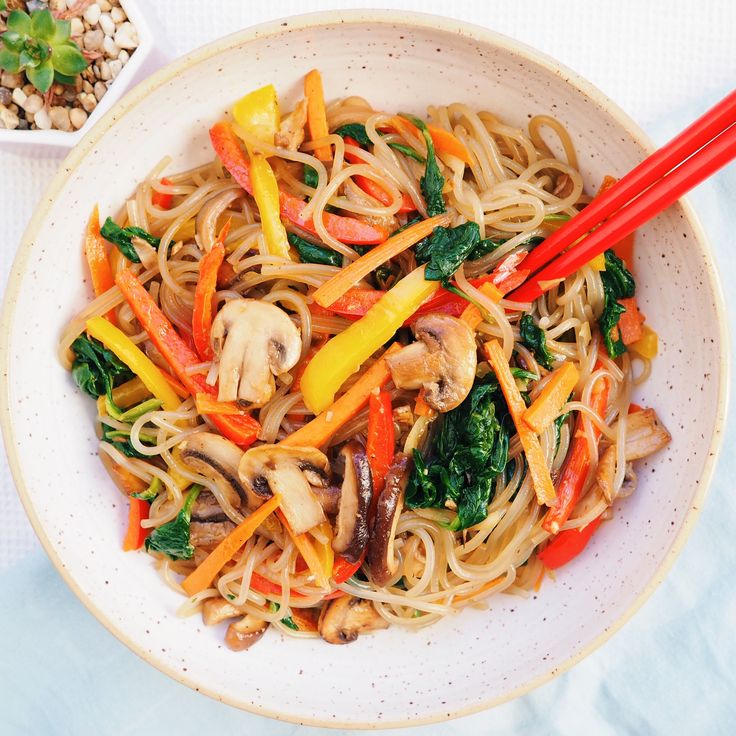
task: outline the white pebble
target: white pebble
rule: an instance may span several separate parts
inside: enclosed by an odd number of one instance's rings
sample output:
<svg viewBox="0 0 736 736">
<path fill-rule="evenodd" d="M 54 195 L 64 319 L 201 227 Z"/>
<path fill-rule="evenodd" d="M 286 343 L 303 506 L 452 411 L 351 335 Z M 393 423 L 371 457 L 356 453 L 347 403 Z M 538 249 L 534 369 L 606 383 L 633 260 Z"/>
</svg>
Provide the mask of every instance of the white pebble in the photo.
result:
<svg viewBox="0 0 736 736">
<path fill-rule="evenodd" d="M 84 10 L 83 16 L 86 21 L 92 26 L 96 25 L 100 19 L 101 11 L 99 5 L 93 3 Z"/>
<path fill-rule="evenodd" d="M 107 0 L 97 0 L 97 4 L 103 12 L 109 12 L 112 8 L 112 7 L 111 3 Z"/>
<path fill-rule="evenodd" d="M 107 61 L 103 61 L 100 65 L 100 79 L 106 81 L 111 79 L 112 77 L 111 73 L 110 66 Z"/>
<path fill-rule="evenodd" d="M 59 106 L 55 106 L 50 108 L 50 116 L 53 127 L 63 131 L 69 131 L 71 128 L 70 116 L 67 108 Z"/>
<path fill-rule="evenodd" d="M 13 74 L 3 71 L 0 77 L 0 85 L 12 89 L 23 86 L 23 77 L 19 74 Z"/>
<path fill-rule="evenodd" d="M 123 64 L 127 63 L 130 57 L 130 54 L 125 50 L 121 50 L 118 56 L 118 58 Z"/>
<path fill-rule="evenodd" d="M 86 31 L 84 34 L 83 40 L 85 49 L 89 51 L 95 51 L 101 49 L 104 38 L 104 33 L 99 28 Z"/>
<path fill-rule="evenodd" d="M 85 29 L 84 25 L 80 18 L 76 17 L 71 19 L 70 32 L 72 36 L 77 37 L 82 35 Z"/>
<path fill-rule="evenodd" d="M 110 35 L 106 35 L 103 42 L 103 49 L 107 58 L 112 59 L 117 59 L 120 52 L 119 47 L 115 43 L 113 39 Z"/>
<path fill-rule="evenodd" d="M 18 127 L 19 121 L 18 115 L 10 109 L 3 107 L 0 111 L 0 127 L 8 129 L 14 129 Z"/>
<path fill-rule="evenodd" d="M 28 96 L 22 106 L 27 113 L 36 114 L 43 106 L 43 100 L 41 96 L 37 94 L 33 94 Z"/>
<path fill-rule="evenodd" d="M 97 101 L 101 100 L 107 91 L 107 86 L 103 82 L 99 81 L 94 84 L 94 95 Z"/>
<path fill-rule="evenodd" d="M 98 100 L 96 98 L 95 94 L 86 93 L 78 97 L 78 98 L 84 110 L 90 113 L 96 108 Z"/>
<path fill-rule="evenodd" d="M 102 14 L 99 19 L 99 25 L 101 29 L 102 29 L 106 36 L 114 36 L 116 29 L 116 25 L 112 18 L 110 14 Z"/>
<path fill-rule="evenodd" d="M 113 21 L 118 25 L 128 19 L 124 11 L 121 7 L 113 7 L 110 13 Z"/>
<path fill-rule="evenodd" d="M 67 8 L 67 0 L 50 0 L 49 5 L 50 10 L 57 12 L 64 12 Z"/>
<path fill-rule="evenodd" d="M 27 96 L 21 88 L 15 88 L 12 93 L 12 101 L 18 105 L 23 107 L 26 100 Z"/>
<path fill-rule="evenodd" d="M 123 67 L 123 63 L 119 60 L 113 60 L 109 62 L 109 67 L 112 79 L 114 80 L 119 74 Z"/>
<path fill-rule="evenodd" d="M 137 48 L 139 42 L 137 32 L 134 26 L 129 22 L 125 22 L 119 26 L 115 36 L 115 42 L 120 48 L 127 49 L 132 49 Z"/>
<path fill-rule="evenodd" d="M 34 114 L 34 123 L 38 129 L 46 130 L 50 129 L 52 124 L 50 116 L 48 112 L 43 108 Z"/>
<path fill-rule="evenodd" d="M 70 119 L 72 126 L 76 129 L 80 129 L 84 125 L 87 120 L 88 116 L 84 110 L 80 108 L 75 108 L 70 111 Z"/>
</svg>

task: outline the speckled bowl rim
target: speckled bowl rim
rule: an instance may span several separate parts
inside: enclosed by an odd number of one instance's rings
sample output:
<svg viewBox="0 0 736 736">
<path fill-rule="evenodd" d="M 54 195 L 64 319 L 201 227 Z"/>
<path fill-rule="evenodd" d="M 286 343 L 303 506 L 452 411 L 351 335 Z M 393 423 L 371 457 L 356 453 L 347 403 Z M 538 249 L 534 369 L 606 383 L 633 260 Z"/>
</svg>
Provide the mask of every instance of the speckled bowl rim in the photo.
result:
<svg viewBox="0 0 736 736">
<path fill-rule="evenodd" d="M 463 33 L 477 41 L 505 49 L 547 69 L 607 111 L 643 150 L 653 151 L 654 147 L 649 138 L 627 114 L 590 83 L 552 58 L 508 37 L 464 21 L 433 15 L 391 10 L 351 10 L 311 13 L 267 22 L 229 35 L 204 46 L 169 64 L 132 90 L 96 124 L 64 161 L 45 193 L 24 234 L 11 271 L 0 320 L 0 349 L 4 387 L 0 394 L 0 420 L 10 467 L 20 498 L 37 536 L 60 575 L 89 611 L 118 639 L 141 658 L 180 683 L 220 701 L 258 715 L 305 725 L 335 728 L 376 728 L 372 723 L 341 723 L 306 717 L 298 718 L 220 694 L 191 677 L 183 675 L 148 653 L 108 619 L 82 591 L 57 555 L 33 508 L 16 451 L 9 403 L 10 333 L 16 297 L 31 251 L 31 246 L 54 199 L 95 144 L 130 108 L 181 72 L 219 53 L 261 38 L 280 35 L 287 30 L 299 30 L 338 23 L 345 25 L 363 23 L 398 24 L 451 33 Z M 693 529 L 709 487 L 723 439 L 730 381 L 729 338 L 723 293 L 707 239 L 696 215 L 687 201 L 682 199 L 679 203 L 705 260 L 709 287 L 713 295 L 722 351 L 717 414 L 708 457 L 689 510 L 661 565 L 636 599 L 615 623 L 563 663 L 501 697 L 489 699 L 447 714 L 446 708 L 434 715 L 412 720 L 381 724 L 381 728 L 407 727 L 440 722 L 480 712 L 525 694 L 571 668 L 603 644 L 631 618 L 664 579 Z"/>
</svg>

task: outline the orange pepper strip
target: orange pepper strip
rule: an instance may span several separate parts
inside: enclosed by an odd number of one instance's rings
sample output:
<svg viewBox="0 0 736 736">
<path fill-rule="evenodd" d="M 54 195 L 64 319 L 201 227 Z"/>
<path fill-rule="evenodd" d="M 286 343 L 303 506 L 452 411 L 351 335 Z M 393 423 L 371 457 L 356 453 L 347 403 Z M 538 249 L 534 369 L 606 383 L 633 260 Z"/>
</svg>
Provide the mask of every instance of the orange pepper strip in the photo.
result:
<svg viewBox="0 0 736 736">
<path fill-rule="evenodd" d="M 88 222 L 84 246 L 85 254 L 91 277 L 93 289 L 96 296 L 101 295 L 115 285 L 113 274 L 107 254 L 107 243 L 100 233 L 99 213 L 98 206 L 95 205 Z M 117 326 L 117 320 L 114 310 L 110 310 L 106 316 L 109 321 Z"/>
<path fill-rule="evenodd" d="M 325 137 L 329 134 L 326 113 L 322 80 L 320 72 L 314 69 L 307 74 L 304 81 L 304 91 L 307 102 L 307 124 L 311 140 L 317 140 Z M 315 150 L 316 157 L 322 161 L 328 161 L 332 158 L 330 146 L 324 146 Z"/>
</svg>

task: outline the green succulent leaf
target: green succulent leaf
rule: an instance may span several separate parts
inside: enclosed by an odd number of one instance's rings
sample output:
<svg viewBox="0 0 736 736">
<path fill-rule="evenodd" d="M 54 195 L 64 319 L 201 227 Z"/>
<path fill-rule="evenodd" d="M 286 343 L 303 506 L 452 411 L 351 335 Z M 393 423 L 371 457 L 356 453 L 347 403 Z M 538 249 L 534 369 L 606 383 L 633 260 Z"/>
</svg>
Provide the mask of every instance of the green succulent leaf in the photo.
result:
<svg viewBox="0 0 736 736">
<path fill-rule="evenodd" d="M 31 17 L 25 12 L 18 10 L 13 10 L 9 15 L 7 21 L 7 29 L 23 35 L 30 35 L 31 31 Z"/>
<path fill-rule="evenodd" d="M 42 60 L 32 53 L 25 47 L 19 54 L 19 60 L 21 68 L 26 69 L 31 69 L 35 68 L 40 64 Z"/>
<path fill-rule="evenodd" d="M 20 68 L 19 54 L 9 50 L 6 48 L 0 48 L 0 68 L 5 70 L 9 73 L 13 74 L 18 72 Z"/>
<path fill-rule="evenodd" d="M 7 4 L 6 0 L 0 0 L 0 12 L 6 11 L 7 9 Z"/>
<path fill-rule="evenodd" d="M 47 92 L 53 83 L 54 75 L 54 70 L 50 59 L 47 59 L 34 68 L 28 68 L 26 72 L 29 82 L 41 92 L 43 93 Z"/>
<path fill-rule="evenodd" d="M 71 22 L 68 20 L 58 20 L 56 22 L 54 34 L 50 40 L 51 45 L 55 46 L 69 41 L 71 34 Z"/>
<path fill-rule="evenodd" d="M 51 59 L 54 69 L 63 75 L 72 76 L 77 74 L 84 70 L 88 66 L 88 62 L 74 43 L 66 43 L 54 48 Z"/>
<path fill-rule="evenodd" d="M 56 28 L 54 18 L 49 8 L 37 11 L 32 14 L 31 18 L 30 35 L 38 39 L 49 41 L 53 38 Z"/>
<path fill-rule="evenodd" d="M 74 85 L 76 81 L 76 75 L 65 75 L 55 70 L 54 77 L 54 82 L 64 85 Z"/>
<path fill-rule="evenodd" d="M 0 37 L 5 47 L 8 49 L 19 53 L 23 47 L 23 38 L 19 33 L 12 31 L 8 31 Z"/>
</svg>

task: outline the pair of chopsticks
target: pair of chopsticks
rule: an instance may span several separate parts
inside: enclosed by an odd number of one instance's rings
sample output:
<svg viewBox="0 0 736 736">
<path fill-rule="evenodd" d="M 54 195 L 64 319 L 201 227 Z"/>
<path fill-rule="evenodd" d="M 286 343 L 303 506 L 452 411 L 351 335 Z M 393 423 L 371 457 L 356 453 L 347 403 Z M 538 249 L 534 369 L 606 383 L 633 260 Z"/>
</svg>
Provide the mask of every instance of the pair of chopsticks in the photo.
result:
<svg viewBox="0 0 736 736">
<path fill-rule="evenodd" d="M 734 91 L 668 143 L 647 158 L 605 192 L 598 196 L 579 213 L 534 249 L 525 260 L 524 265 L 531 273 L 527 281 L 506 297 L 517 302 L 530 302 L 653 218 L 702 181 L 736 158 L 736 91 Z"/>
</svg>

